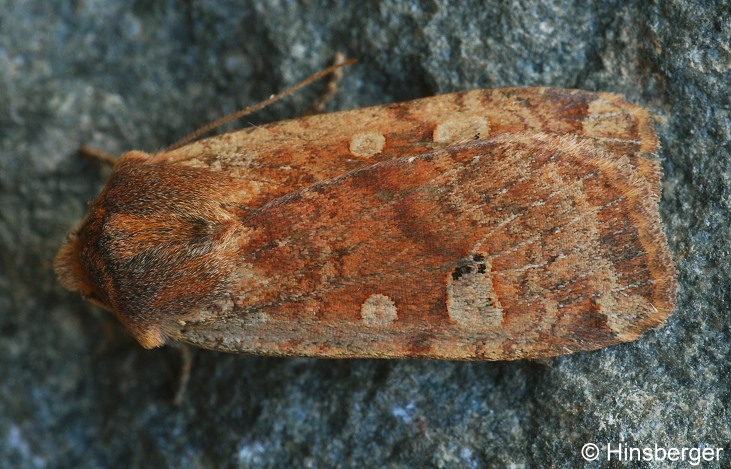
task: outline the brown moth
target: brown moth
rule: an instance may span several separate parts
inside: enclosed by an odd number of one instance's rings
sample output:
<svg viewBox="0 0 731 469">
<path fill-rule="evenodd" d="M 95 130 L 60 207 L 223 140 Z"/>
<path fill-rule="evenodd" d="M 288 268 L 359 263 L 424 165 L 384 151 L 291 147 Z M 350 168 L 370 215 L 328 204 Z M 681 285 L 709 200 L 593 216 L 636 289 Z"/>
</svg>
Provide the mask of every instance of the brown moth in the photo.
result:
<svg viewBox="0 0 731 469">
<path fill-rule="evenodd" d="M 110 180 L 56 257 L 56 273 L 64 286 L 114 314 L 146 349 L 177 341 L 220 351 L 292 356 L 471 359 L 498 360 L 553 356 L 631 341 L 650 328 L 659 327 L 674 310 L 675 272 L 658 213 L 661 172 L 655 153 L 659 145 L 648 112 L 614 94 L 552 88 L 511 88 L 460 92 L 411 101 L 283 121 L 213 137 L 153 155 L 134 150 L 119 157 Z"/>
</svg>

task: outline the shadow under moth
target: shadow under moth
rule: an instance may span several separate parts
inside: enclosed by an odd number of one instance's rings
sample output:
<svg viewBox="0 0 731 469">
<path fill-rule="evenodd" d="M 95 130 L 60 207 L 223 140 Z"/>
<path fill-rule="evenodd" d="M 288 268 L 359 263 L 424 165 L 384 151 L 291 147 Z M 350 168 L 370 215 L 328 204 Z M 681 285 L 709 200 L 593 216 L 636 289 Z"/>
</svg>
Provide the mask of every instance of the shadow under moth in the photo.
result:
<svg viewBox="0 0 731 469">
<path fill-rule="evenodd" d="M 662 325 L 675 307 L 675 271 L 658 214 L 661 169 L 655 153 L 659 145 L 648 112 L 615 94 L 552 88 L 508 88 L 459 92 L 405 102 L 286 120 L 208 138 L 157 153 L 127 152 L 118 159 L 108 183 L 58 254 L 54 267 L 61 284 L 115 315 L 146 349 L 177 341 L 213 350 L 271 355 L 330 357 L 414 357 L 467 360 L 499 360 L 545 357 L 596 349 L 638 338 L 646 330 Z"/>
</svg>

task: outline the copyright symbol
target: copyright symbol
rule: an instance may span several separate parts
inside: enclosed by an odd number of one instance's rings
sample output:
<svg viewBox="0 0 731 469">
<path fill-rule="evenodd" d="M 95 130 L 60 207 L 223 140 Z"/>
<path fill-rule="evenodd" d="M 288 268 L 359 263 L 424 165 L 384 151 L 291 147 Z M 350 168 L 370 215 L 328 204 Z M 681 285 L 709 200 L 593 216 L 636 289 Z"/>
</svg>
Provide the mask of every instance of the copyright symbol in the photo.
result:
<svg viewBox="0 0 731 469">
<path fill-rule="evenodd" d="M 583 458 L 587 461 L 594 461 L 598 459 L 599 455 L 599 449 L 597 445 L 593 443 L 587 443 L 582 447 L 581 452 Z"/>
</svg>

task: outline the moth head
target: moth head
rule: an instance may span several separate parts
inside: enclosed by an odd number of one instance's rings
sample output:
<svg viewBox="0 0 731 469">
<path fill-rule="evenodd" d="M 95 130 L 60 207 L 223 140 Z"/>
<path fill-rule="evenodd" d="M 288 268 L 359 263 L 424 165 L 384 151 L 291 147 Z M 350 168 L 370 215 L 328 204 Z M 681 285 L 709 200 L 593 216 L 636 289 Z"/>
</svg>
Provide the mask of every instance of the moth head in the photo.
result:
<svg viewBox="0 0 731 469">
<path fill-rule="evenodd" d="M 179 323 L 201 311 L 210 309 L 225 296 L 238 252 L 237 222 L 239 215 L 234 205 L 225 198 L 236 193 L 219 174 L 207 170 L 167 164 L 146 164 L 136 153 L 124 155 L 102 192 L 92 204 L 86 217 L 70 235 L 55 260 L 55 271 L 62 285 L 72 291 L 78 291 L 85 299 L 113 313 L 144 348 L 160 347 Z"/>
<path fill-rule="evenodd" d="M 81 253 L 82 247 L 80 244 L 77 228 L 68 235 L 65 243 L 59 251 L 54 261 L 54 269 L 57 277 L 64 288 L 74 292 L 79 292 L 83 298 L 104 309 L 111 310 L 110 306 L 105 299 L 105 295 L 100 292 L 98 286 L 93 283 L 89 278 L 81 262 Z"/>
<path fill-rule="evenodd" d="M 62 246 L 54 260 L 54 269 L 59 282 L 70 291 L 80 293 L 84 299 L 110 312 L 115 312 L 107 293 L 108 289 L 100 279 L 100 275 L 104 270 L 103 262 L 93 239 L 99 236 L 102 230 L 104 213 L 103 201 L 105 190 L 90 207 L 88 214 L 67 236 L 66 242 Z M 147 156 L 140 152 L 130 152 L 114 162 L 115 169 L 136 160 L 143 161 Z"/>
<path fill-rule="evenodd" d="M 80 293 L 83 298 L 93 304 L 114 314 L 132 334 L 144 348 L 153 348 L 163 345 L 166 340 L 164 335 L 159 328 L 146 326 L 131 320 L 116 307 L 112 293 L 113 289 L 111 276 L 105 272 L 104 262 L 100 252 L 95 248 L 93 234 L 94 222 L 92 210 L 85 220 L 69 234 L 65 243 L 59 251 L 54 261 L 54 270 L 62 286 L 71 291 Z"/>
</svg>

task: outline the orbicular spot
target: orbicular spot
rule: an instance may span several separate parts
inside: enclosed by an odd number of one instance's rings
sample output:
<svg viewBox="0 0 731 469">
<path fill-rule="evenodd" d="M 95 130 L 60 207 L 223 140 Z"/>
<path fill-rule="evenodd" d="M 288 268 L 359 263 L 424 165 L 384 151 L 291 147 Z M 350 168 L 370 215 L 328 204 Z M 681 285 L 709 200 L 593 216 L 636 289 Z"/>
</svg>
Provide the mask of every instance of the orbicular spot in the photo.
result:
<svg viewBox="0 0 731 469">
<path fill-rule="evenodd" d="M 353 135 L 350 141 L 349 150 L 353 155 L 361 157 L 371 157 L 382 152 L 385 145 L 386 138 L 383 134 L 376 132 L 369 131 L 367 132 L 363 132 Z"/>
<path fill-rule="evenodd" d="M 433 141 L 439 143 L 456 143 L 478 138 L 484 138 L 488 135 L 490 130 L 488 122 L 486 118 L 478 116 L 471 116 L 457 116 L 449 118 L 437 124 L 433 132 Z"/>
<path fill-rule="evenodd" d="M 363 323 L 367 326 L 372 327 L 384 327 L 389 325 L 396 321 L 398 317 L 395 303 L 387 296 L 380 294 L 373 294 L 366 299 L 361 308 L 361 315 Z"/>
<path fill-rule="evenodd" d="M 490 272 L 491 268 L 490 261 L 480 254 L 475 254 L 466 258 L 455 267 L 452 272 L 447 275 L 447 309 L 450 319 L 463 327 L 495 330 L 501 327 L 503 316 L 503 311 L 494 289 Z"/>
</svg>

